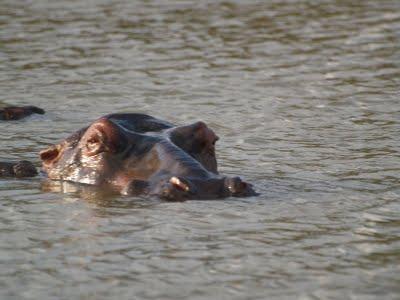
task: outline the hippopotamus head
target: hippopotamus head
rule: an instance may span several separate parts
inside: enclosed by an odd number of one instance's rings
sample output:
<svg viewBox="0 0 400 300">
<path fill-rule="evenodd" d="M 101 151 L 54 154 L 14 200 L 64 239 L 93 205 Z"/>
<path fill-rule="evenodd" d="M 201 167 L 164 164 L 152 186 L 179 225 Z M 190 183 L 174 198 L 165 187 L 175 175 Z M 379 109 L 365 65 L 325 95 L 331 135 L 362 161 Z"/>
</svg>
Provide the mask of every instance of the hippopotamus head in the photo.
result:
<svg viewBox="0 0 400 300">
<path fill-rule="evenodd" d="M 247 196 L 255 194 L 252 187 L 237 177 L 231 178 L 219 175 L 215 153 L 215 143 L 218 139 L 214 132 L 203 122 L 198 122 L 185 126 L 174 126 L 167 122 L 143 114 L 111 114 L 98 119 L 89 126 L 80 130 L 57 145 L 52 146 L 40 153 L 44 171 L 50 179 L 70 181 L 95 185 L 110 186 L 127 195 L 136 195 L 144 193 L 171 200 L 220 198 L 230 196 Z"/>
</svg>

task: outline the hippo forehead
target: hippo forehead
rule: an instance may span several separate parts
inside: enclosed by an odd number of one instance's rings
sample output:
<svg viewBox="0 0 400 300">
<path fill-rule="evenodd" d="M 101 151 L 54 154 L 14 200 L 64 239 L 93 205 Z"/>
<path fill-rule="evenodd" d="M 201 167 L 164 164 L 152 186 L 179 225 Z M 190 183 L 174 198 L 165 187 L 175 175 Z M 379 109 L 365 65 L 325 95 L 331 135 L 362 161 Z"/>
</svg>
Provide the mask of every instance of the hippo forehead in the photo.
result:
<svg viewBox="0 0 400 300">
<path fill-rule="evenodd" d="M 138 133 L 138 134 L 155 133 L 174 127 L 174 125 L 168 122 L 153 117 L 145 114 L 127 113 L 117 113 L 103 116 L 101 119 L 106 119 L 117 125 L 122 130 Z M 64 145 L 69 148 L 75 148 L 78 144 L 82 137 L 90 126 L 88 126 L 79 130 L 68 137 L 64 141 Z"/>
<path fill-rule="evenodd" d="M 131 113 L 127 114 L 113 114 L 107 115 L 103 117 L 124 128 L 130 131 L 136 132 L 138 133 L 157 132 L 173 127 L 174 125 L 170 123 L 153 117 L 148 115 L 142 114 L 134 114 Z"/>
</svg>

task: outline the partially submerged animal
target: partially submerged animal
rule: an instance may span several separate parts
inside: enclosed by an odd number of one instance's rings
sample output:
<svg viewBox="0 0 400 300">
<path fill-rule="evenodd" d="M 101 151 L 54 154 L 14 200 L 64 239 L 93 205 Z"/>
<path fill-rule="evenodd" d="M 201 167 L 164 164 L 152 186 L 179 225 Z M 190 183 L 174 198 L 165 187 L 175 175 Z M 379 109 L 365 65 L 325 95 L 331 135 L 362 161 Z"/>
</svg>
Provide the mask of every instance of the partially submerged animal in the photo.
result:
<svg viewBox="0 0 400 300">
<path fill-rule="evenodd" d="M 228 177 L 219 175 L 215 151 L 215 144 L 219 137 L 203 122 L 198 122 L 184 126 L 178 126 L 144 114 L 126 113 L 105 115 L 88 126 L 73 134 L 60 143 L 52 146 L 40 152 L 40 157 L 42 161 L 42 171 L 49 179 L 93 185 L 114 189 L 125 195 L 139 195 L 144 194 L 168 200 L 203 199 L 212 199 L 232 196 L 241 197 L 255 195 L 252 185 L 243 181 L 238 177 Z M 20 164 L 4 163 L 4 171 L 0 176 L 17 176 L 17 174 L 26 174 L 35 175 L 25 161 L 22 168 L 25 172 L 21 172 Z"/>
<path fill-rule="evenodd" d="M 17 120 L 24 118 L 33 114 L 44 114 L 45 112 L 44 110 L 38 107 L 34 106 L 24 106 L 20 107 L 14 106 L 10 106 L 8 107 L 0 108 L 0 120 L 6 121 Z"/>
<path fill-rule="evenodd" d="M 32 177 L 37 175 L 38 173 L 35 166 L 29 161 L 24 160 L 17 162 L 0 162 L 0 177 L 15 177 L 19 178 L 26 177 Z M 0 108 L 0 121 L 11 121 L 18 120 L 24 118 L 33 114 L 43 114 L 46 112 L 44 110 L 38 107 L 34 106 L 9 106 Z"/>
<path fill-rule="evenodd" d="M 36 176 L 38 173 L 35 166 L 30 162 L 25 160 L 21 160 L 23 161 L 15 162 L 0 162 L 0 177 L 18 177 L 16 178 L 31 177 Z"/>
<path fill-rule="evenodd" d="M 142 114 L 125 113 L 107 115 L 95 121 L 89 126 L 78 131 L 59 144 L 50 147 L 40 153 L 43 169 L 50 179 L 71 181 L 87 184 L 112 187 L 127 195 L 137 195 L 142 194 L 155 195 L 168 200 L 201 199 L 219 198 L 231 196 L 249 196 L 255 194 L 251 185 L 243 181 L 238 177 L 226 177 L 218 174 L 215 152 L 215 143 L 218 139 L 214 132 L 203 122 L 198 122 L 185 126 L 175 126 L 167 122 Z"/>
</svg>

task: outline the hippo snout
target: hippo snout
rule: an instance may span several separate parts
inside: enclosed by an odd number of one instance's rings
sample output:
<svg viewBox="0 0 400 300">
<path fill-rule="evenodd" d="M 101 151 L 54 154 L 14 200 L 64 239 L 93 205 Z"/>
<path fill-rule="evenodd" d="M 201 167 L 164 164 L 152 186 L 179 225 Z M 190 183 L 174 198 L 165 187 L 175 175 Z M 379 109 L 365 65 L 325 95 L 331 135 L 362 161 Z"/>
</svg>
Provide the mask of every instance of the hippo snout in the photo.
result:
<svg viewBox="0 0 400 300">
<path fill-rule="evenodd" d="M 147 193 L 151 195 L 156 196 L 168 201 L 182 201 L 190 199 L 217 199 L 231 196 L 235 197 L 252 196 L 257 195 L 254 191 L 252 185 L 243 181 L 238 177 L 225 177 L 217 179 L 208 179 L 204 180 L 194 179 L 189 179 L 182 176 L 178 176 L 168 175 L 162 179 L 155 177 L 151 181 L 133 180 L 128 183 L 122 190 L 122 194 L 127 195 L 139 195 L 143 193 Z"/>
<path fill-rule="evenodd" d="M 173 201 L 182 201 L 188 199 L 217 199 L 231 196 L 236 197 L 251 196 L 256 195 L 251 184 L 243 181 L 238 177 L 231 178 L 227 177 L 216 179 L 189 179 L 179 176 L 172 176 L 154 189 L 153 193 L 166 200 Z"/>
</svg>

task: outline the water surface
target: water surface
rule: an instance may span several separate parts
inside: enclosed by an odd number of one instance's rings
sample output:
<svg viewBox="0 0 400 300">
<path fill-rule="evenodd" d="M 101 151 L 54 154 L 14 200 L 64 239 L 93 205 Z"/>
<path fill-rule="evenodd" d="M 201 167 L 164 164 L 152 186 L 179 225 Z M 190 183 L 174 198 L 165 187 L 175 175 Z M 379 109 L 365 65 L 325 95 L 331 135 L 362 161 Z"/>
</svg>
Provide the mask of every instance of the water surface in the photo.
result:
<svg viewBox="0 0 400 300">
<path fill-rule="evenodd" d="M 174 203 L 113 195 L 90 188 L 39 180 L 0 180 L 0 299 L 398 299 L 400 291 L 400 152 L 400 1 L 287 0 L 255 1 L 22 1 L 2 0 L 0 12 L 0 104 L 32 104 L 45 108 L 48 114 L 10 123 L 1 123 L 0 160 L 28 159 L 39 163 L 37 153 L 102 115 L 113 112 L 143 112 L 180 125 L 203 119 L 221 137 L 217 150 L 221 173 L 241 176 L 254 184 L 260 197 Z"/>
</svg>

